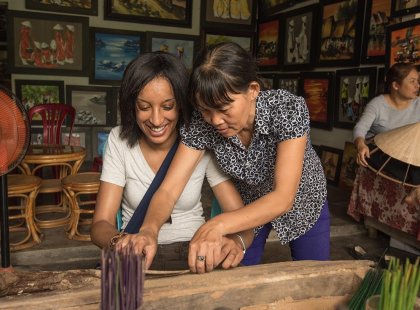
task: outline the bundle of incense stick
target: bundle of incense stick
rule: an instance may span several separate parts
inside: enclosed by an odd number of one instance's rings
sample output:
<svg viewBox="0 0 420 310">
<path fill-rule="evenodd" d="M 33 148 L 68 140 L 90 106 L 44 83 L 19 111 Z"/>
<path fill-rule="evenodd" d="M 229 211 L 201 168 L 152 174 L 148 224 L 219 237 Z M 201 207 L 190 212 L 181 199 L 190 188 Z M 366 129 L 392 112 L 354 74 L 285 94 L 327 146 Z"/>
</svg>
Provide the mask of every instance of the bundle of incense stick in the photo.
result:
<svg viewBox="0 0 420 310">
<path fill-rule="evenodd" d="M 102 249 L 101 262 L 101 310 L 119 310 L 138 309 L 141 305 L 143 301 L 144 280 L 145 276 L 143 265 L 143 256 L 134 254 L 131 247 L 125 247 L 122 251 L 117 251 L 106 249 Z"/>
</svg>

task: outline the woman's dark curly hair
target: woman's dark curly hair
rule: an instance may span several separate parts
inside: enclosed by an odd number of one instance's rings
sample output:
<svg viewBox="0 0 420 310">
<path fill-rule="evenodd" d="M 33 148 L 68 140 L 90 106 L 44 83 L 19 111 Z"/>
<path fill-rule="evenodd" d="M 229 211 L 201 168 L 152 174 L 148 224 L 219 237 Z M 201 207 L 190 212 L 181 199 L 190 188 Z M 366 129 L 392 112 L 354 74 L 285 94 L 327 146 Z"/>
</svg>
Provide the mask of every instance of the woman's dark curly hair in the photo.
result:
<svg viewBox="0 0 420 310">
<path fill-rule="evenodd" d="M 142 133 L 137 123 L 136 116 L 136 100 L 140 91 L 151 81 L 157 77 L 163 77 L 171 84 L 175 99 L 180 118 L 189 119 L 187 103 L 188 72 L 182 61 L 177 57 L 171 54 L 164 52 L 157 51 L 141 54 L 129 63 L 124 73 L 119 93 L 119 110 L 121 117 L 121 129 L 120 138 L 127 141 L 129 146 L 132 147 L 136 144 L 142 135 Z"/>
</svg>

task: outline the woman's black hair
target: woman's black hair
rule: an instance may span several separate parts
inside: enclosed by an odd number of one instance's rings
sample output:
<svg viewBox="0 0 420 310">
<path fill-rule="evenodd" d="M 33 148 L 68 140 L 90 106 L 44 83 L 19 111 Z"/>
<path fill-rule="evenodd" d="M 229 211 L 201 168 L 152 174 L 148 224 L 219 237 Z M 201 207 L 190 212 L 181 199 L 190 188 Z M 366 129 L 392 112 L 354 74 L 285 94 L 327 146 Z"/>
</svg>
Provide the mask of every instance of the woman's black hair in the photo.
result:
<svg viewBox="0 0 420 310">
<path fill-rule="evenodd" d="M 417 68 L 413 64 L 405 63 L 397 63 L 393 65 L 392 65 L 386 74 L 385 79 L 384 89 L 384 93 L 389 94 L 391 94 L 390 93 L 392 89 L 392 83 L 395 82 L 400 85 L 405 78 L 409 75 L 411 71 L 416 70 L 417 72 Z"/>
<path fill-rule="evenodd" d="M 129 63 L 124 73 L 119 93 L 119 110 L 121 117 L 121 129 L 120 138 L 127 141 L 131 148 L 135 145 L 142 135 L 142 133 L 136 121 L 136 100 L 140 91 L 151 81 L 157 77 L 162 77 L 166 79 L 172 87 L 180 117 L 188 120 L 190 118 L 187 103 L 188 72 L 182 61 L 178 57 L 165 52 L 157 51 L 141 54 Z"/>
<path fill-rule="evenodd" d="M 251 82 L 255 81 L 259 82 L 260 80 L 257 75 L 257 62 L 249 53 L 238 44 L 231 42 L 224 42 L 215 45 L 211 45 L 201 50 L 194 62 L 193 71 L 190 77 L 188 98 L 192 105 L 191 110 L 197 105 L 197 99 L 210 108 L 220 108 L 232 102 L 228 94 L 237 94 L 242 93 L 247 90 Z"/>
</svg>

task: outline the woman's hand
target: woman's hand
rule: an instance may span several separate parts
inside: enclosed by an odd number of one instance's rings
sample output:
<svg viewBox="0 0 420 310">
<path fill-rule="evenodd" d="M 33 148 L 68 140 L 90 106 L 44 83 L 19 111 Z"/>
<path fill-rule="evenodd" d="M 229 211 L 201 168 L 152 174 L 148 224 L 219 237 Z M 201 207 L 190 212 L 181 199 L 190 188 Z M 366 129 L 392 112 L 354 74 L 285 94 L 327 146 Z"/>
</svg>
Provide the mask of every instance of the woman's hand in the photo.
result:
<svg viewBox="0 0 420 310">
<path fill-rule="evenodd" d="M 201 226 L 190 241 L 188 262 L 191 272 L 198 273 L 202 273 L 211 271 L 225 258 L 222 253 L 222 249 L 225 244 L 223 231 L 220 223 L 212 219 Z"/>
<path fill-rule="evenodd" d="M 355 141 L 355 145 L 357 149 L 358 153 L 357 158 L 356 160 L 358 164 L 364 167 L 367 167 L 368 165 L 366 158 L 370 158 L 370 151 L 363 138 L 357 138 Z"/>
<path fill-rule="evenodd" d="M 417 206 L 415 205 L 420 206 L 420 188 L 416 188 L 405 198 L 405 202 L 410 205 Z"/>
<path fill-rule="evenodd" d="M 221 255 L 222 261 L 222 265 L 223 269 L 233 268 L 239 265 L 242 260 L 244 256 L 243 247 L 239 240 L 237 235 L 230 235 L 223 238 L 224 245 L 222 246 Z"/>
<path fill-rule="evenodd" d="M 148 269 L 152 263 L 154 257 L 157 251 L 157 235 L 151 231 L 145 230 L 140 230 L 140 232 L 136 234 L 129 234 L 125 236 L 125 237 L 118 241 L 115 247 L 117 251 L 121 250 L 125 247 L 129 246 L 135 254 L 143 254 L 145 257 L 145 268 Z"/>
</svg>

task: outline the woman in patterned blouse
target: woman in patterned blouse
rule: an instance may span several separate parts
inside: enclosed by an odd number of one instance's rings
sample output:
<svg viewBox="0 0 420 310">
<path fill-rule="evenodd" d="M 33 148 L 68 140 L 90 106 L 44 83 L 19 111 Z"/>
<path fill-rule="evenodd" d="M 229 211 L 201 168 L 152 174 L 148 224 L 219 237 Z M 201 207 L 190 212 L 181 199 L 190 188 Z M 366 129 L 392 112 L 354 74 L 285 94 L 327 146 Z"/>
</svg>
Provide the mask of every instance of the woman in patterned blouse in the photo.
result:
<svg viewBox="0 0 420 310">
<path fill-rule="evenodd" d="M 320 160 L 311 146 L 308 109 L 303 98 L 295 96 L 284 90 L 261 90 L 256 71 L 257 63 L 245 50 L 235 43 L 222 43 L 203 50 L 197 58 L 190 80 L 189 90 L 191 103 L 190 121 L 181 128 L 182 141 L 164 181 L 152 199 L 147 216 L 140 232 L 142 238 L 136 245 L 137 251 L 142 251 L 148 260 L 153 259 L 156 249 L 156 231 L 160 220 L 168 217 L 177 199 L 200 158 L 206 149 L 213 151 L 222 170 L 231 176 L 245 204 L 243 208 L 235 211 L 223 213 L 211 219 L 198 230 L 190 243 L 189 264 L 191 270 L 200 273 L 212 270 L 220 259 L 222 236 L 254 227 L 256 236 L 242 263 L 246 265 L 260 263 L 268 233 L 274 228 L 282 244 L 289 243 L 293 259 L 298 260 L 312 259 L 317 260 L 329 260 L 329 214 L 327 201 L 326 181 Z"/>
</svg>

